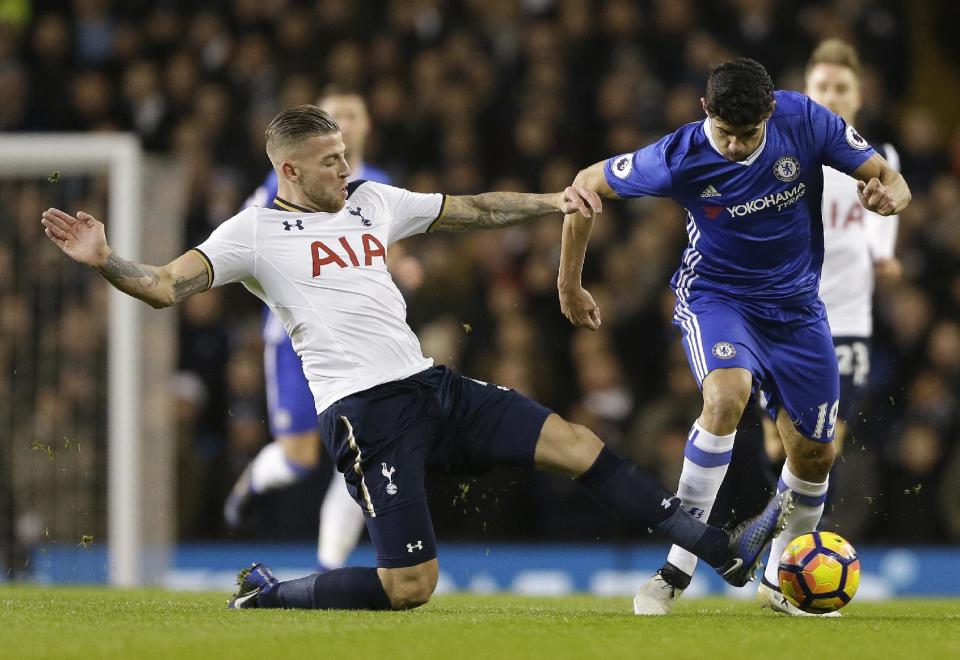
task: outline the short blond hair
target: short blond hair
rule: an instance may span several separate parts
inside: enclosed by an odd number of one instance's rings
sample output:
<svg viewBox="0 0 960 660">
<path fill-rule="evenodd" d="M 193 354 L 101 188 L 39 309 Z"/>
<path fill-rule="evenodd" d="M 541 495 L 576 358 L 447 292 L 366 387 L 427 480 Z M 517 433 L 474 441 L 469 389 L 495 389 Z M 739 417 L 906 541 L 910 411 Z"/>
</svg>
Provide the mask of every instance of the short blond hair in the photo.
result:
<svg viewBox="0 0 960 660">
<path fill-rule="evenodd" d="M 861 67 L 860 60 L 857 50 L 848 42 L 835 38 L 822 41 L 812 53 L 807 63 L 806 70 L 807 75 L 816 66 L 820 64 L 831 64 L 848 68 L 859 78 Z"/>
<path fill-rule="evenodd" d="M 326 112 L 314 105 L 302 105 L 282 111 L 271 121 L 265 132 L 266 150 L 272 161 L 276 158 L 280 151 L 288 149 L 313 136 L 321 136 L 341 132 L 335 120 Z"/>
</svg>

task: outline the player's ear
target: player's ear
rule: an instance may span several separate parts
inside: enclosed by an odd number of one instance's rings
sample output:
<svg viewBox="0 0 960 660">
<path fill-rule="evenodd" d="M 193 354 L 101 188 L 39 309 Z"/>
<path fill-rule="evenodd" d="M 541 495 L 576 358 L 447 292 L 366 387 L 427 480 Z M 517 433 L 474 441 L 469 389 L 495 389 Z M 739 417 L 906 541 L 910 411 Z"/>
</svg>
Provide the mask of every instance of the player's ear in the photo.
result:
<svg viewBox="0 0 960 660">
<path fill-rule="evenodd" d="M 708 117 L 709 115 L 709 111 L 708 111 L 706 103 L 705 98 L 701 97 L 700 99 L 701 103 L 701 106 L 704 112 Z"/>
<path fill-rule="evenodd" d="M 299 177 L 298 169 L 289 161 L 284 161 L 281 165 L 280 174 L 289 181 L 297 181 Z"/>
<path fill-rule="evenodd" d="M 771 101 L 770 109 L 763 119 L 763 122 L 767 120 L 771 117 L 775 110 L 776 106 L 776 101 L 775 99 Z"/>
</svg>

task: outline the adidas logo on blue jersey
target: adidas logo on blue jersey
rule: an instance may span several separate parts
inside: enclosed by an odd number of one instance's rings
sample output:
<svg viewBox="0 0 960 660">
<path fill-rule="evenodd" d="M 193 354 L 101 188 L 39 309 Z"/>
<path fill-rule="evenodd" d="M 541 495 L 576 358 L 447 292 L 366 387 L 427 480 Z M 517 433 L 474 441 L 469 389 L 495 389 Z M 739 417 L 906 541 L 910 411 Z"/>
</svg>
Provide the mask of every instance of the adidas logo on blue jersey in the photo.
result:
<svg viewBox="0 0 960 660">
<path fill-rule="evenodd" d="M 710 184 L 701 192 L 700 197 L 703 198 L 707 198 L 720 197 L 721 193 L 711 184 Z"/>
</svg>

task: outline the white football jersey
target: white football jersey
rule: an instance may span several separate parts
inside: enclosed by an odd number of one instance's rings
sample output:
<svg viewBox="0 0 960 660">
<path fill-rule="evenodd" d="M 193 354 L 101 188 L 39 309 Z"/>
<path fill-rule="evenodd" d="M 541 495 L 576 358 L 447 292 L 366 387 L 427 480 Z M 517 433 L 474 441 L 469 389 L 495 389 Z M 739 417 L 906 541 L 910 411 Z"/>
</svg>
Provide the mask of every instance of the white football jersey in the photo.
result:
<svg viewBox="0 0 960 660">
<path fill-rule="evenodd" d="M 423 355 L 418 339 L 406 321 L 406 304 L 386 267 L 387 247 L 400 239 L 427 231 L 440 215 L 446 198 L 440 194 L 421 194 L 373 182 L 352 183 L 345 207 L 336 213 L 319 213 L 298 207 L 278 198 L 272 208 L 249 207 L 219 226 L 196 250 L 206 258 L 213 287 L 238 281 L 267 304 L 282 323 L 301 359 L 319 414 L 338 399 L 383 383 L 402 379 L 431 367 L 434 362 Z"/>
<path fill-rule="evenodd" d="M 898 216 L 883 217 L 864 209 L 858 197 L 856 179 L 828 167 L 824 167 L 823 213 L 824 243 L 824 259 L 819 293 L 826 307 L 828 318 L 833 336 L 868 337 L 872 335 L 872 300 L 874 288 L 874 260 L 894 256 L 898 223 Z M 894 169 L 899 169 L 899 160 L 896 152 L 891 145 L 884 145 L 882 154 Z"/>
</svg>

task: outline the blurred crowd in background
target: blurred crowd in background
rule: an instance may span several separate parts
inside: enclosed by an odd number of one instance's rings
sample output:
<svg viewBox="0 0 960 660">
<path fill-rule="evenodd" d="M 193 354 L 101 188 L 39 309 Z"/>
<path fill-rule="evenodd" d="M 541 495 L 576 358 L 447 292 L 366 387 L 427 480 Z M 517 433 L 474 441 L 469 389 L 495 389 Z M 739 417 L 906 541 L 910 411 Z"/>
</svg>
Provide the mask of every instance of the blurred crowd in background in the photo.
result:
<svg viewBox="0 0 960 660">
<path fill-rule="evenodd" d="M 701 115 L 699 100 L 710 68 L 729 57 L 746 54 L 765 64 L 779 88 L 802 89 L 803 62 L 818 40 L 838 35 L 859 47 L 864 64 L 864 107 L 857 128 L 873 142 L 894 143 L 915 199 L 901 219 L 898 254 L 905 267 L 904 280 L 878 289 L 870 396 L 834 475 L 837 486 L 828 518 L 859 541 L 938 542 L 960 538 L 960 124 L 911 98 L 917 36 L 909 4 L 891 1 L 683 0 L 240 0 L 217 2 L 79 0 L 37 3 L 0 0 L 0 131 L 134 131 L 149 151 L 176 159 L 189 173 L 186 250 L 237 211 L 270 168 L 263 150 L 263 127 L 280 108 L 313 101 L 329 83 L 364 94 L 375 127 L 365 157 L 410 190 L 466 194 L 488 190 L 557 191 L 570 183 L 580 167 L 634 149 Z M 608 202 L 594 230 L 583 279 L 603 310 L 600 332 L 575 331 L 559 313 L 556 286 L 561 218 L 499 232 L 412 238 L 391 247 L 390 268 L 408 303 L 409 320 L 428 355 L 473 377 L 508 385 L 591 427 L 619 451 L 631 455 L 675 486 L 687 433 L 701 405 L 672 321 L 673 294 L 667 286 L 686 240 L 681 209 L 669 201 Z M 223 538 L 222 501 L 242 466 L 269 438 L 265 420 L 259 302 L 237 286 L 194 296 L 180 309 L 180 371 L 172 387 L 178 414 L 180 539 Z M 632 538 L 585 499 L 572 483 L 547 475 L 529 479 L 508 471 L 475 480 L 437 478 L 432 485 L 434 519 L 441 539 L 532 538 L 576 540 Z M 755 415 L 743 423 L 721 518 L 761 501 L 776 472 L 763 460 Z M 272 524 L 258 531 L 276 538 L 309 538 L 314 532 L 324 471 L 318 477 L 262 503 Z M 0 223 L 0 287 L 28 244 L 42 240 L 37 226 Z M 956 44 L 930 30 L 949 76 L 960 67 Z M 31 404 L 39 425 L 54 402 L 38 400 Z M 16 316 L 4 298 L 4 338 Z M 3 392 L 14 386 L 5 354 Z M 87 314 L 69 323 L 96 323 L 103 314 Z"/>
</svg>

